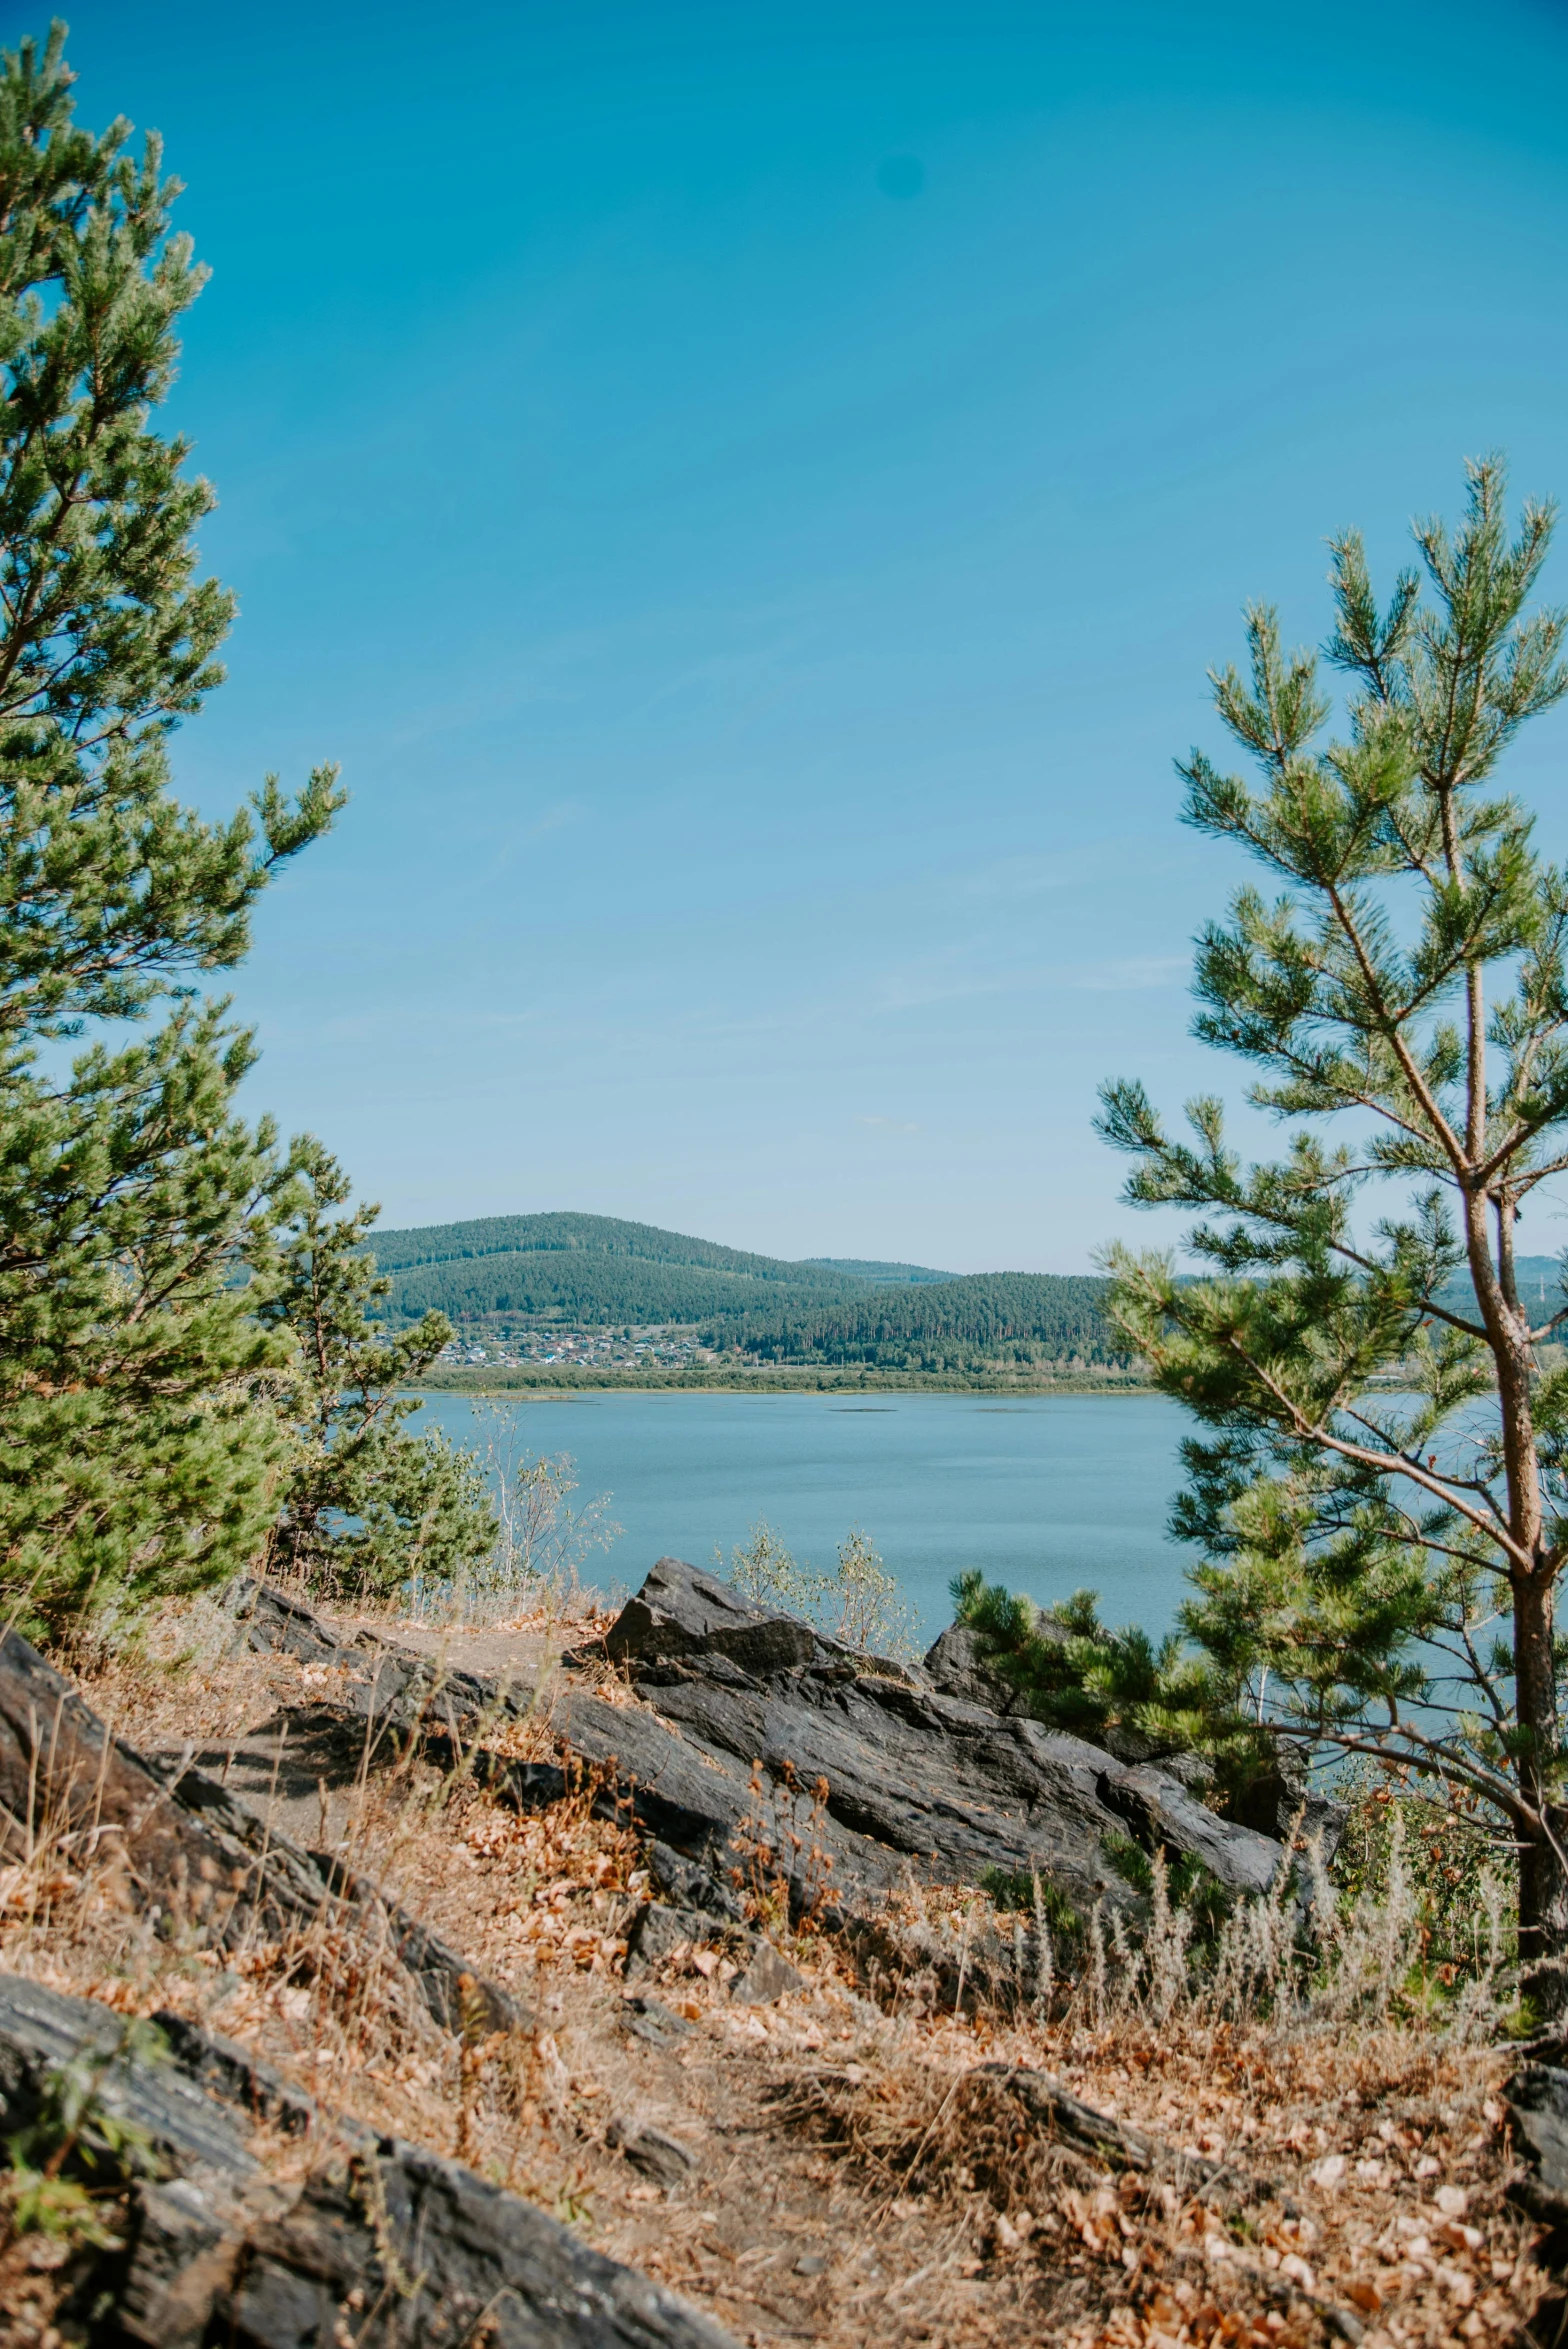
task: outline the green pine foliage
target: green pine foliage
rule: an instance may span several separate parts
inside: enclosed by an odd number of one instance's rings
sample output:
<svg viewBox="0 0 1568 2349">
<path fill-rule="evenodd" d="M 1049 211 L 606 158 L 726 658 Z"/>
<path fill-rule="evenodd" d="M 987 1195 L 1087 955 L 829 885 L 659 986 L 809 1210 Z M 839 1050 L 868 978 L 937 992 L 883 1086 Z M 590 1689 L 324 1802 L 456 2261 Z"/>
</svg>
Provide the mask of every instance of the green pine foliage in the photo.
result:
<svg viewBox="0 0 1568 2349">
<path fill-rule="evenodd" d="M 385 1334 L 375 1317 L 390 1285 L 365 1248 L 378 1208 L 362 1205 L 346 1211 L 352 1188 L 322 1144 L 306 1137 L 296 1142 L 265 1241 L 259 1321 L 292 1339 L 292 1369 L 283 1410 L 294 1441 L 285 1504 L 270 1536 L 269 1563 L 324 1598 L 386 1598 L 418 1582 L 439 1588 L 469 1582 L 495 1549 L 500 1531 L 477 1458 L 435 1431 L 415 1435 L 404 1424 L 420 1405 L 406 1390 L 449 1341 L 452 1326 L 438 1313 L 397 1334 Z"/>
<path fill-rule="evenodd" d="M 1172 1634 L 1157 1644 L 1138 1626 L 1113 1629 L 1100 1622 L 1097 1594 L 1082 1588 L 1046 1611 L 972 1569 L 955 1578 L 952 1587 L 956 1618 L 976 1633 L 976 1658 L 1017 1692 L 1031 1715 L 1046 1725 L 1100 1745 L 1130 1740 L 1151 1752 L 1168 1751 L 1186 1741 L 1170 1718 L 1172 1686 L 1181 1667 L 1181 1642 Z"/>
<path fill-rule="evenodd" d="M 1187 1136 L 1171 1133 L 1138 1083 L 1106 1088 L 1102 1131 L 1136 1161 L 1128 1195 L 1136 1205 L 1197 1211 L 1187 1239 L 1205 1274 L 1183 1282 L 1167 1256 L 1114 1250 L 1112 1316 L 1168 1392 L 1199 1419 L 1174 1526 L 1200 1553 L 1183 1627 L 1200 1652 L 1214 1722 L 1268 1716 L 1282 1735 L 1462 1792 L 1489 1819 L 1495 1845 L 1518 1858 L 1520 1943 L 1541 2005 L 1559 2011 L 1568 1996 L 1568 1755 L 1563 1744 L 1554 1595 L 1568 1547 L 1568 1375 L 1543 1355 L 1565 1308 L 1520 1279 L 1515 1233 L 1541 1186 L 1568 1169 L 1568 877 L 1536 850 L 1530 813 L 1491 779 L 1522 727 L 1568 693 L 1568 615 L 1529 607 L 1552 537 L 1553 509 L 1531 504 L 1511 536 L 1500 464 L 1473 465 L 1462 526 L 1417 525 L 1421 569 L 1403 572 L 1380 608 L 1355 534 L 1332 542 L 1337 625 L 1326 656 L 1349 682 L 1344 733 L 1321 746 L 1332 705 L 1311 654 L 1285 651 L 1272 610 L 1248 614 L 1249 671 L 1214 677 L 1218 716 L 1257 770 L 1256 783 L 1222 771 L 1199 751 L 1183 766 L 1188 822 L 1261 866 L 1269 889 L 1245 886 L 1198 943 L 1198 1036 L 1249 1064 L 1252 1104 L 1288 1129 L 1281 1155 L 1250 1167 L 1228 1141 L 1218 1099 L 1190 1102 Z"/>
<path fill-rule="evenodd" d="M 177 323 L 203 283 L 186 240 L 169 232 L 172 197 L 155 138 L 134 157 L 123 121 L 96 138 L 75 126 L 60 26 L 43 47 L 26 41 L 0 65 L 0 990 L 0 1565 L 8 1616 L 45 1635 L 148 1596 L 224 1578 L 256 1553 L 273 1510 L 284 1447 L 270 1395 L 286 1364 L 287 1342 L 258 1324 L 236 1277 L 276 1172 L 269 1128 L 248 1129 L 231 1106 L 252 1050 L 218 1005 L 187 1000 L 195 975 L 232 966 L 246 951 L 252 905 L 276 869 L 327 826 L 342 798 L 327 768 L 291 803 L 270 778 L 244 813 L 210 826 L 169 790 L 168 736 L 222 675 L 215 656 L 232 614 L 227 591 L 198 575 L 193 533 L 213 498 L 186 469 L 188 446 L 153 422 L 174 374 Z"/>
</svg>

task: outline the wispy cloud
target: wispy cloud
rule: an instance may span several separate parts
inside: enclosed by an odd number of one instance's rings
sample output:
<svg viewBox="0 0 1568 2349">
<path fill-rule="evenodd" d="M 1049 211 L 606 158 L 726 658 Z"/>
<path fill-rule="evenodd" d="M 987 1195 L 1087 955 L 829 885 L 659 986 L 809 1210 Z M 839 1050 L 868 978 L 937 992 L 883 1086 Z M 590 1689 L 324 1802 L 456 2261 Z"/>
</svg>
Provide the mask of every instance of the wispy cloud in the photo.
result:
<svg viewBox="0 0 1568 2349">
<path fill-rule="evenodd" d="M 865 1127 L 903 1134 L 916 1134 L 922 1130 L 918 1123 L 893 1119 L 875 1114 L 860 1114 L 856 1122 Z"/>
</svg>

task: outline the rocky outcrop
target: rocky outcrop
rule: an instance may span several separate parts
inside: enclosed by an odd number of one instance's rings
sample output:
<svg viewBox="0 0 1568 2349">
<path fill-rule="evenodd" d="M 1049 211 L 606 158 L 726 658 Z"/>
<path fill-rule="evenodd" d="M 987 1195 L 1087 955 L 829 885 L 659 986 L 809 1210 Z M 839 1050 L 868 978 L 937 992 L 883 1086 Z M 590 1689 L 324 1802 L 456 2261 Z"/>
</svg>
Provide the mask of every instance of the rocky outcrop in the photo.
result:
<svg viewBox="0 0 1568 2349">
<path fill-rule="evenodd" d="M 71 1868 L 108 1867 L 155 1913 L 168 1905 L 195 1917 L 225 1917 L 247 1890 L 259 1895 L 249 1855 L 175 1804 L 141 1756 L 115 1739 L 67 1681 L 13 1631 L 0 1638 L 0 1854 L 14 1861 L 46 1839 Z M 280 1880 L 264 1894 L 292 1909 L 291 1896 Z"/>
<path fill-rule="evenodd" d="M 610 1703 L 574 1678 L 550 1692 L 547 1716 L 562 1759 L 552 1765 L 475 1757 L 474 1766 L 500 1798 L 531 1808 L 560 1799 L 573 1773 L 593 1772 L 596 1805 L 639 1826 L 673 1905 L 735 1918 L 735 1876 L 786 1880 L 794 1907 L 865 1908 L 910 1878 L 967 1884 L 1040 1875 L 1076 1906 L 1133 1907 L 1138 1896 L 1113 1857 L 1120 1843 L 1198 1857 L 1229 1891 L 1249 1895 L 1271 1884 L 1286 1856 L 1280 1839 L 1213 1812 L 1164 1764 L 1124 1762 L 1101 1748 L 951 1691 L 964 1664 L 949 1641 L 945 1687 L 928 1670 L 857 1653 L 782 1610 L 754 1604 L 686 1562 L 659 1560 L 607 1635 L 603 1647 L 643 1703 Z M 252 1612 L 248 1638 L 314 1642 L 305 1652 L 342 1669 L 342 1702 L 375 1727 L 482 1743 L 485 1721 L 528 1711 L 536 1692 L 440 1671 L 387 1641 L 343 1647 L 307 1617 L 262 1603 Z"/>
<path fill-rule="evenodd" d="M 284 2186 L 264 2174 L 252 2145 L 253 2113 L 269 2082 L 241 2053 L 185 2025 L 159 2056 L 134 2043 L 122 2017 L 95 2002 L 67 1997 L 14 1977 L 0 1977 L 0 2134 L 11 2134 L 37 2115 L 51 2073 L 85 2055 L 96 2063 L 95 2093 L 104 2107 L 137 2123 L 163 2174 L 129 2181 L 123 2248 L 84 2252 L 79 2298 L 92 2312 L 93 2337 L 175 2349 L 322 2349 L 337 2341 L 396 2342 L 404 2349 L 451 2349 L 481 2339 L 505 2349 L 735 2349 L 730 2337 L 660 2287 L 589 2248 L 545 2213 L 453 2162 L 403 2142 L 310 2113 L 301 2119 L 321 2140 L 320 2157 L 300 2182 Z M 627 2132 L 625 2155 L 650 2174 L 689 2175 L 695 2158 L 675 2140 L 649 2130 Z"/>
<path fill-rule="evenodd" d="M 300 1933 L 319 1920 L 350 1928 L 405 1977 L 414 1993 L 446 2029 L 477 2013 L 486 2029 L 511 2029 L 524 2018 L 508 1992 L 476 1976 L 463 1958 L 330 1855 L 305 1851 L 182 1756 L 144 1756 L 114 1737 L 72 1687 L 17 1634 L 0 1638 L 0 1854 L 13 1860 L 43 1841 L 74 1869 L 108 1870 L 135 1905 L 172 1926 L 200 1925 L 222 1946 L 261 1926 L 271 1934 Z"/>
<path fill-rule="evenodd" d="M 1230 1891 L 1254 1893 L 1271 1883 L 1285 1856 L 1279 1841 L 1215 1814 L 1158 1764 L 1126 1765 L 1100 1748 L 939 1688 L 926 1671 L 856 1655 L 797 1619 L 752 1604 L 680 1560 L 660 1560 L 607 1637 L 606 1646 L 664 1721 L 734 1781 L 747 1762 L 760 1762 L 769 1789 L 791 1789 L 792 1832 L 809 1823 L 838 1898 L 886 1886 L 904 1872 L 964 1884 L 1038 1871 L 1078 1903 L 1127 1901 L 1132 1894 L 1106 1854 L 1116 1836 L 1200 1859 Z M 795 1856 L 790 1872 L 804 1878 L 810 1853 Z"/>
</svg>

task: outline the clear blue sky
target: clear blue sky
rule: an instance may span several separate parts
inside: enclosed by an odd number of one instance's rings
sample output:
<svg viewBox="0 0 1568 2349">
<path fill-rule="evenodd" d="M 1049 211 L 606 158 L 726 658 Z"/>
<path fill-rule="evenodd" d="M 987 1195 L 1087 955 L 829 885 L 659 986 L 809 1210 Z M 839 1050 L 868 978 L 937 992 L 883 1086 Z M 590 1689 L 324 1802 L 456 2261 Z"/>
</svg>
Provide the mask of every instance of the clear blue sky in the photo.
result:
<svg viewBox="0 0 1568 2349">
<path fill-rule="evenodd" d="M 325 1137 L 395 1224 L 564 1206 L 635 1217 L 764 1250 L 1072 1271 L 1130 1217 L 1089 1122 L 1100 1077 L 1138 1072 L 1170 1103 L 1225 1073 L 1187 1039 L 1189 939 L 1237 875 L 1179 824 L 1171 757 L 1214 735 L 1202 673 L 1237 650 L 1241 601 L 1271 595 L 1299 638 L 1326 632 L 1325 533 L 1358 520 L 1388 569 L 1412 511 L 1458 506 L 1463 455 L 1502 446 L 1523 489 L 1568 491 L 1568 7 L 1471 5 L 884 5 L 403 5 L 93 0 L 70 11 L 80 117 L 160 127 L 212 283 L 192 319 L 176 409 L 221 497 L 203 552 L 242 599 L 227 684 L 176 742 L 181 788 L 209 808 L 333 757 L 355 796 L 339 830 L 266 901 L 236 999 L 265 1046 L 252 1098 Z M 1558 836 L 1568 723 L 1553 721 L 1515 767 Z"/>
</svg>

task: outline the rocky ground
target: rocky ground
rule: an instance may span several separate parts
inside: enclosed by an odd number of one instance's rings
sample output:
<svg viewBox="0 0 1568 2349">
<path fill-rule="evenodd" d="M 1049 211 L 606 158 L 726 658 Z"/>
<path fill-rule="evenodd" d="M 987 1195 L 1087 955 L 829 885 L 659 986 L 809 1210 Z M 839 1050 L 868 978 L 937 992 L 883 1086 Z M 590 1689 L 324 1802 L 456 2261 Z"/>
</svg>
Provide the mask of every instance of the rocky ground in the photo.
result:
<svg viewBox="0 0 1568 2349">
<path fill-rule="evenodd" d="M 1260 2343 L 1492 2341 L 1556 2325 L 1547 2266 L 1568 2169 L 1551 2066 L 1505 2095 L 1516 2060 L 1479 2033 L 1407 2014 L 1377 1969 L 1398 1920 L 1362 1919 L 1310 2001 L 1283 1997 L 1280 1969 L 1296 1924 L 1281 1836 L 1208 1813 L 1168 1757 L 1103 1754 L 1001 1714 L 957 1642 L 922 1670 L 878 1664 L 666 1563 L 616 1622 L 589 1614 L 467 1636 L 324 1618 L 263 1593 L 244 1618 L 198 1609 L 180 1628 L 188 1650 L 98 1668 L 72 1694 L 13 1639 L 0 1652 L 0 1796 L 13 1823 L 0 1884 L 0 2128 L 29 2126 L 74 2046 L 106 2106 L 135 2095 L 146 2056 L 122 2037 L 130 2018 L 162 2017 L 157 2093 L 194 2095 L 236 2142 L 230 2156 L 160 2138 L 161 2184 L 100 2165 L 98 2225 L 119 2251 L 64 2233 L 14 2232 L 0 2256 L 4 2339 L 256 2343 L 526 2341 Z M 1199 1851 L 1255 1921 L 1255 1971 L 1208 2000 L 1183 1986 L 1179 1924 L 1153 1916 L 1104 1855 L 1120 1836 L 1153 1854 Z M 1012 1911 L 976 1890 L 983 1868 L 1049 1888 Z M 98 2003 L 33 2013 L 53 1993 Z"/>
</svg>

